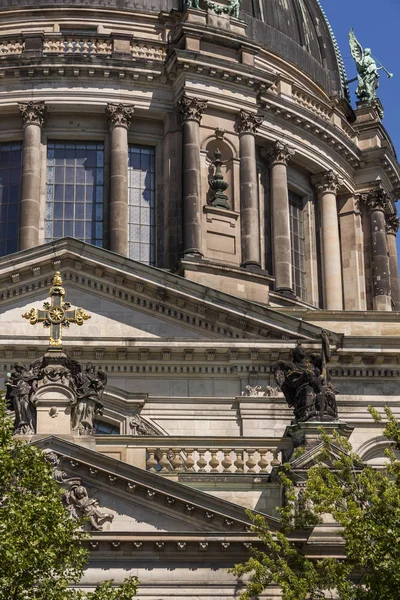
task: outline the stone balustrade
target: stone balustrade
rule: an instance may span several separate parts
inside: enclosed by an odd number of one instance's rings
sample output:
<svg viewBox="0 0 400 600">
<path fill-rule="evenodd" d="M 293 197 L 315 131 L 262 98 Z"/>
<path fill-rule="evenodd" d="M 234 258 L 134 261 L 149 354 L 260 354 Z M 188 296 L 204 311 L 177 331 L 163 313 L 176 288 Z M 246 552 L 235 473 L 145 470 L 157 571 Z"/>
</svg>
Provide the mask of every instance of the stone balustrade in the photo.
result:
<svg viewBox="0 0 400 600">
<path fill-rule="evenodd" d="M 0 57 L 5 56 L 22 54 L 24 50 L 25 46 L 24 40 L 19 37 L 14 39 L 0 40 Z"/>
<path fill-rule="evenodd" d="M 179 473 L 203 473 L 214 474 L 221 473 L 226 474 L 231 473 L 236 475 L 241 474 L 269 474 L 272 468 L 281 465 L 279 449 L 268 447 L 236 448 L 219 446 L 202 447 L 198 445 L 194 447 L 173 447 L 169 446 L 153 447 L 148 447 L 146 455 L 146 469 L 150 471 L 165 475 L 173 475 Z"/>
<path fill-rule="evenodd" d="M 43 44 L 43 53 L 49 54 L 53 53 L 64 54 L 112 54 L 112 43 L 109 37 L 104 38 L 92 37 L 70 36 L 63 36 L 61 37 L 53 37 L 44 39 Z"/>
</svg>

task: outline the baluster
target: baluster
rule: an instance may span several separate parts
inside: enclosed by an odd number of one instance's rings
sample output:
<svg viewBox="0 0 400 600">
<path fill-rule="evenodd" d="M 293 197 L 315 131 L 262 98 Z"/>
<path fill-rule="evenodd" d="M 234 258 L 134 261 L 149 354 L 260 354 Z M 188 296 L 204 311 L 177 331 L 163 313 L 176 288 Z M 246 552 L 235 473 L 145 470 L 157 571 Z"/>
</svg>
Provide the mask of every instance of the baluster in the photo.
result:
<svg viewBox="0 0 400 600">
<path fill-rule="evenodd" d="M 266 448 L 259 448 L 258 451 L 260 455 L 260 458 L 258 462 L 258 465 L 260 469 L 259 473 L 267 473 L 267 468 L 269 464 L 268 460 L 266 458 L 266 454 L 269 450 Z"/>
<path fill-rule="evenodd" d="M 180 448 L 172 448 L 173 456 L 171 463 L 175 472 L 182 472 L 183 470 L 181 452 Z"/>
<path fill-rule="evenodd" d="M 66 50 L 64 50 L 68 53 L 70 53 L 74 52 L 74 50 L 75 42 L 71 40 L 68 40 L 66 43 Z"/>
<path fill-rule="evenodd" d="M 255 466 L 257 465 L 257 461 L 255 460 L 253 454 L 254 456 L 255 450 L 253 449 L 247 449 L 248 459 L 247 457 L 246 463 L 248 470 L 249 473 L 255 473 Z"/>
<path fill-rule="evenodd" d="M 218 449 L 210 449 L 211 457 L 209 461 L 209 465 L 211 468 L 210 472 L 214 473 L 219 472 L 218 468 L 220 464 L 220 461 L 217 456 Z"/>
<path fill-rule="evenodd" d="M 206 472 L 205 466 L 206 467 L 208 463 L 208 462 L 205 458 L 205 452 L 208 451 L 204 449 L 200 449 L 199 451 L 198 449 L 199 454 L 199 458 L 197 461 L 197 466 L 199 467 L 198 472 Z"/>
<path fill-rule="evenodd" d="M 245 465 L 243 458 L 243 450 L 241 449 L 235 449 L 236 457 L 235 462 L 234 460 L 234 465 L 236 469 L 235 473 L 243 473 L 244 471 L 244 463 Z"/>
<path fill-rule="evenodd" d="M 80 44 L 81 48 L 81 52 L 84 53 L 88 53 L 89 51 L 89 45 L 87 40 L 82 40 Z"/>
<path fill-rule="evenodd" d="M 159 472 L 160 473 L 166 473 L 170 471 L 171 469 L 171 464 L 169 458 L 168 460 L 168 455 L 169 449 L 167 448 L 162 448 L 158 450 L 161 452 L 161 457 L 159 460 L 159 464 L 161 468 Z"/>
<path fill-rule="evenodd" d="M 273 451 L 273 460 L 271 461 L 271 465 L 272 467 L 276 467 L 281 465 L 281 462 L 278 456 L 279 454 L 279 450 L 277 449 Z"/>
<path fill-rule="evenodd" d="M 186 471 L 190 471 L 190 472 L 194 471 L 195 459 L 194 461 L 193 455 L 194 449 L 190 448 L 186 448 L 185 451 L 186 457 L 184 461 L 184 466 Z"/>
<path fill-rule="evenodd" d="M 156 472 L 156 467 L 158 464 L 158 462 L 155 457 L 156 449 L 154 448 L 148 448 L 147 451 L 149 455 L 147 459 L 146 464 L 147 470 L 154 472 Z"/>
<path fill-rule="evenodd" d="M 224 455 L 224 457 L 221 464 L 224 468 L 223 471 L 225 473 L 231 472 L 232 461 L 230 457 L 231 449 L 222 449 L 222 451 Z"/>
</svg>

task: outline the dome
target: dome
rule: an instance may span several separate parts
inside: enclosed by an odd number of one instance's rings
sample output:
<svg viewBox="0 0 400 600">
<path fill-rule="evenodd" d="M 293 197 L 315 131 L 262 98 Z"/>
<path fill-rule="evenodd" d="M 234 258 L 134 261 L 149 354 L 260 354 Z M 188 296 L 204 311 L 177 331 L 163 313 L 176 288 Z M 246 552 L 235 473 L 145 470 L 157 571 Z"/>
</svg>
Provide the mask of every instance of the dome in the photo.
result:
<svg viewBox="0 0 400 600">
<path fill-rule="evenodd" d="M 295 65 L 310 76 L 332 95 L 346 95 L 344 65 L 333 32 L 325 15 L 319 0 L 242 0 L 240 16 L 247 24 L 247 34 L 250 39 Z M 0 7 L 4 9 L 24 6 L 38 8 L 62 8 L 75 7 L 114 9 L 144 13 L 168 13 L 173 9 L 178 10 L 182 9 L 182 0 L 68 0 L 62 3 L 57 0 L 0 0 Z"/>
</svg>

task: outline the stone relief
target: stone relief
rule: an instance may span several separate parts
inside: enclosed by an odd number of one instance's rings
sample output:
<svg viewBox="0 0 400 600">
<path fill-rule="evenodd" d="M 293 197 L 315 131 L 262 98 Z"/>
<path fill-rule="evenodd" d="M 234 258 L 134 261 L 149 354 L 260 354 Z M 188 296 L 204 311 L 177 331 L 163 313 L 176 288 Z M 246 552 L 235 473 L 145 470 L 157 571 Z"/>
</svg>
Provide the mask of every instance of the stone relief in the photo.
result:
<svg viewBox="0 0 400 600">
<path fill-rule="evenodd" d="M 131 430 L 132 435 L 149 435 L 153 436 L 156 435 L 160 435 L 156 428 L 149 423 L 144 420 L 139 414 L 135 414 L 131 419 L 129 423 Z"/>
<path fill-rule="evenodd" d="M 316 421 L 333 421 L 338 419 L 336 400 L 336 395 L 338 391 L 334 388 L 326 371 L 326 360 L 324 348 L 322 354 L 316 354 L 306 357 L 304 349 L 300 344 L 292 352 L 292 362 L 280 361 L 274 365 L 275 378 L 284 395 L 289 407 L 294 408 L 295 422 Z"/>
<path fill-rule="evenodd" d="M 59 483 L 65 486 L 66 488 L 63 494 L 63 502 L 65 506 L 70 513 L 72 518 L 76 520 L 83 518 L 87 519 L 91 531 L 101 531 L 103 524 L 107 521 L 111 522 L 114 517 L 112 514 L 103 512 L 99 506 L 97 499 L 89 497 L 86 487 L 82 485 L 82 479 L 75 477 L 69 477 L 67 473 L 61 469 L 59 456 L 54 451 L 46 450 L 45 456 L 52 468 L 53 478 Z"/>
<path fill-rule="evenodd" d="M 274 387 L 269 385 L 264 386 L 260 385 L 247 385 L 244 392 L 242 392 L 242 396 L 253 397 L 275 397 L 283 394 L 279 386 Z"/>
<path fill-rule="evenodd" d="M 8 409 L 14 413 L 14 433 L 24 435 L 36 433 L 36 409 L 35 394 L 39 387 L 52 384 L 64 385 L 72 389 L 76 396 L 76 402 L 72 405 L 71 420 L 71 429 L 82 435 L 95 435 L 94 418 L 98 415 L 102 415 L 103 406 L 102 399 L 103 391 L 107 382 L 107 377 L 105 373 L 89 362 L 84 369 L 77 361 L 69 359 L 61 350 L 56 357 L 57 364 L 49 364 L 49 358 L 47 354 L 30 365 L 25 367 L 22 363 L 14 363 L 12 370 L 6 375 L 5 384 L 6 389 L 5 402 Z M 56 358 L 52 356 L 52 361 Z"/>
</svg>

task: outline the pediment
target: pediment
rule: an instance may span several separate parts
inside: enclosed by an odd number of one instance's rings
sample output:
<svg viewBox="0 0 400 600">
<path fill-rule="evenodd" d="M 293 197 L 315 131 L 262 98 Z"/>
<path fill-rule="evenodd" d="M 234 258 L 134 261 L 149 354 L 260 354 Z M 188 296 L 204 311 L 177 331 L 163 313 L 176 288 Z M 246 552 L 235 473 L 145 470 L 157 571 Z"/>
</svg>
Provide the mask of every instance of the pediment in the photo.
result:
<svg viewBox="0 0 400 600">
<path fill-rule="evenodd" d="M 247 340 L 291 340 L 315 341 L 320 339 L 321 328 L 270 308 L 217 291 L 176 275 L 132 260 L 70 238 L 63 239 L 0 259 L 0 317 L 2 323 L 9 323 L 2 338 L 3 344 L 19 338 L 28 344 L 32 338 L 45 341 L 48 337 L 39 326 L 30 328 L 20 315 L 27 308 L 38 305 L 46 299 L 55 270 L 61 271 L 67 293 L 66 299 L 88 311 L 93 317 L 81 327 L 72 326 L 68 332 L 69 343 L 82 339 L 100 345 L 105 342 L 117 345 L 125 340 L 137 340 L 145 343 L 160 340 Z"/>
<path fill-rule="evenodd" d="M 68 490 L 72 480 L 78 479 L 87 491 L 89 499 L 97 499 L 101 513 L 113 517 L 101 523 L 102 530 L 113 535 L 119 532 L 128 533 L 151 533 L 162 532 L 166 533 L 199 532 L 215 532 L 231 534 L 235 533 L 240 534 L 248 532 L 251 523 L 243 507 L 133 466 L 66 440 L 51 436 L 33 443 L 47 452 L 51 450 L 60 459 L 57 468 L 64 472 L 62 486 Z M 279 521 L 268 516 L 270 527 L 276 529 Z"/>
<path fill-rule="evenodd" d="M 314 446 L 299 457 L 291 461 L 291 466 L 294 472 L 298 474 L 302 472 L 306 473 L 309 469 L 318 464 L 322 464 L 330 469 L 334 469 L 335 461 L 336 461 L 343 457 L 348 457 L 348 454 L 339 447 L 332 443 L 328 452 L 326 449 L 323 442 L 320 442 Z M 359 468 L 362 468 L 362 463 L 360 463 Z"/>
</svg>

